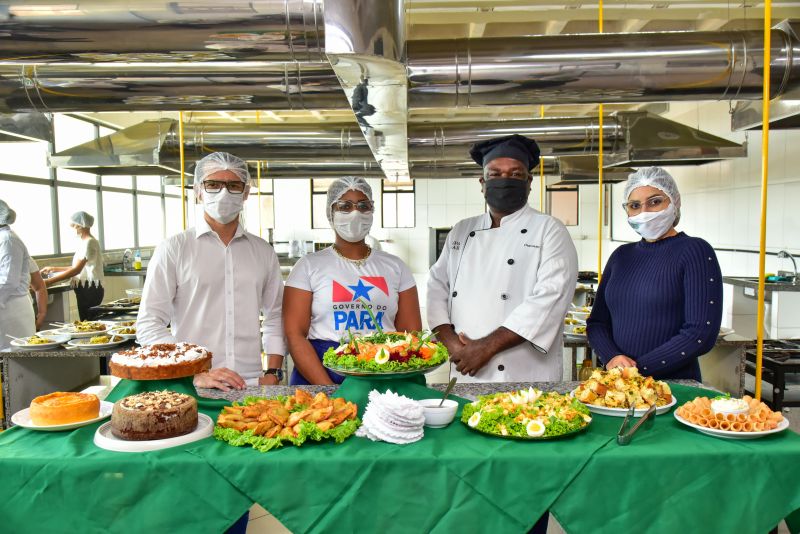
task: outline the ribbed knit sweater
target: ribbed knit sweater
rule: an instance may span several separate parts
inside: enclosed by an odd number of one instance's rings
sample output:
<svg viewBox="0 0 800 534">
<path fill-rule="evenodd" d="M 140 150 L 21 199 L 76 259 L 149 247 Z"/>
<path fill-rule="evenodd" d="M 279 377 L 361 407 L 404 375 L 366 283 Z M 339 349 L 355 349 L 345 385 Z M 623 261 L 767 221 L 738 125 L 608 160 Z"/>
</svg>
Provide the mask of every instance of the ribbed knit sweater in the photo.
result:
<svg viewBox="0 0 800 534">
<path fill-rule="evenodd" d="M 697 358 L 712 349 L 718 336 L 722 312 L 722 279 L 720 267 L 713 249 L 706 241 L 682 233 L 652 243 L 644 240 L 621 246 L 612 253 L 604 270 L 592 312 L 587 322 L 587 335 L 591 346 L 604 364 L 620 353 L 635 360 L 641 373 L 660 379 L 701 379 Z"/>
</svg>

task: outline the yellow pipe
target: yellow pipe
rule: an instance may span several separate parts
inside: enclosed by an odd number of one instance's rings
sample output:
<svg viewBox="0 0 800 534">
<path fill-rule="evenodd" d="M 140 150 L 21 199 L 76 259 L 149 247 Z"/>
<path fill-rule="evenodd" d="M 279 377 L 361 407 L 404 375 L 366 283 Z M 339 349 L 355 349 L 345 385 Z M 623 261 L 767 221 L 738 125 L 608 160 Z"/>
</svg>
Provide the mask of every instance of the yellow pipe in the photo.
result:
<svg viewBox="0 0 800 534">
<path fill-rule="evenodd" d="M 604 206 L 603 183 L 603 165 L 604 161 L 603 148 L 603 103 L 598 105 L 599 127 L 598 175 L 598 219 L 597 217 L 598 229 L 597 233 L 598 239 L 598 255 L 597 259 L 598 263 L 598 284 L 601 280 L 603 263 L 602 261 L 603 215 Z M 598 9 L 598 27 L 599 33 L 603 33 L 603 1 L 599 0 Z"/>
<path fill-rule="evenodd" d="M 540 212 L 544 212 L 544 193 L 545 189 L 544 166 L 544 158 L 540 156 L 539 169 L 540 167 L 540 203 L 539 201 Z M 540 104 L 540 118 L 544 118 L 544 106 Z"/>
<path fill-rule="evenodd" d="M 757 346 L 755 384 L 755 399 L 761 400 L 761 389 L 763 358 L 763 336 L 765 289 L 765 262 L 768 177 L 769 129 L 770 87 L 770 72 L 769 68 L 771 39 L 771 0 L 766 0 L 764 7 L 764 55 L 762 109 L 762 165 L 760 239 L 759 262 L 758 302 L 757 313 Z"/>
<path fill-rule="evenodd" d="M 179 111 L 179 149 L 180 163 L 181 185 L 181 195 L 182 217 L 182 226 L 185 231 L 187 224 L 186 195 L 185 172 L 184 138 L 184 130 L 183 126 L 184 122 L 184 116 L 183 111 Z M 194 184 L 194 187 L 198 187 L 198 184 Z"/>
<path fill-rule="evenodd" d="M 259 232 L 259 237 L 263 236 L 262 235 L 262 216 L 261 193 L 261 161 L 257 161 L 257 196 L 258 210 Z"/>
</svg>

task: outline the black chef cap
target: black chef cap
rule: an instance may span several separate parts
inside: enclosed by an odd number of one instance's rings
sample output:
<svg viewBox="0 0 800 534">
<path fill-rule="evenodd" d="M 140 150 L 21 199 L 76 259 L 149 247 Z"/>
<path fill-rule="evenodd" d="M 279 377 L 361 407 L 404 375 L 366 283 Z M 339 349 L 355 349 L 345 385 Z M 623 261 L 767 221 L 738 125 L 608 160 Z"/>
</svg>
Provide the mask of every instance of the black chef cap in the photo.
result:
<svg viewBox="0 0 800 534">
<path fill-rule="evenodd" d="M 512 135 L 495 138 L 477 143 L 472 146 L 470 150 L 470 155 L 474 161 L 483 167 L 487 165 L 491 160 L 502 157 L 512 158 L 523 163 L 529 171 L 536 167 L 539 163 L 540 150 L 536 142 L 532 139 L 516 134 Z"/>
</svg>

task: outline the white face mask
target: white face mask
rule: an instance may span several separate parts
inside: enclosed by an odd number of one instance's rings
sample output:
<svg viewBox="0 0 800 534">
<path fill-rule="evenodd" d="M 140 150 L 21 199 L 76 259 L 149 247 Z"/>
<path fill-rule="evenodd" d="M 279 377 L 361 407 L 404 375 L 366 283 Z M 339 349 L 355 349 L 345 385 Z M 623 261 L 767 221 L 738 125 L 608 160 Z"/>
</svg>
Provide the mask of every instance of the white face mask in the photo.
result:
<svg viewBox="0 0 800 534">
<path fill-rule="evenodd" d="M 348 242 L 356 243 L 362 241 L 368 234 L 371 228 L 373 221 L 373 213 L 363 213 L 355 209 L 349 213 L 344 213 L 336 211 L 333 214 L 333 225 L 337 234 Z"/>
<path fill-rule="evenodd" d="M 203 204 L 205 212 L 212 218 L 222 224 L 226 224 L 234 220 L 243 209 L 244 193 L 236 195 L 229 192 L 224 188 L 216 193 L 210 193 L 203 190 Z"/>
<path fill-rule="evenodd" d="M 632 217 L 628 217 L 628 222 L 632 228 L 646 240 L 654 240 L 659 238 L 668 232 L 672 227 L 676 219 L 675 209 L 673 204 L 669 204 L 667 208 L 661 211 L 655 212 L 644 212 Z"/>
</svg>

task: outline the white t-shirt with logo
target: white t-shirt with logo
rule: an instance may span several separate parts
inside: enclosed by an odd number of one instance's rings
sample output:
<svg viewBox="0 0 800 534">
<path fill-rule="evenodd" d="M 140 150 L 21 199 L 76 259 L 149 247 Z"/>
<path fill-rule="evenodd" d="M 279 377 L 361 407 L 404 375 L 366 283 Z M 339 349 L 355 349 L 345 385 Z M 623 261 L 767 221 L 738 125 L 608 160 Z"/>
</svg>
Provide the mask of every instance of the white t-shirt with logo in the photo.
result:
<svg viewBox="0 0 800 534">
<path fill-rule="evenodd" d="M 312 313 L 308 338 L 312 339 L 338 341 L 348 333 L 368 333 L 376 330 L 370 310 L 383 331 L 395 331 L 394 322 L 398 308 L 398 293 L 416 286 L 409 267 L 399 258 L 386 252 L 373 250 L 361 268 L 341 257 L 330 247 L 323 250 L 303 257 L 294 265 L 285 286 L 313 292 Z"/>
</svg>

